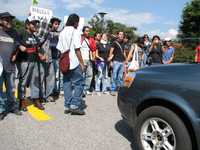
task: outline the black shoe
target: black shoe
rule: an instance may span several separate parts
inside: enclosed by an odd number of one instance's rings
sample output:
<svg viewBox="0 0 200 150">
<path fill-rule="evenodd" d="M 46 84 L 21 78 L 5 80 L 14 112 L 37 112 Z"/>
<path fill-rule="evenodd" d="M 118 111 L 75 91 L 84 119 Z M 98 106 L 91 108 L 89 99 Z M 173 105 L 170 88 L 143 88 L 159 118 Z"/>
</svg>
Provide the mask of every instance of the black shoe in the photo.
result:
<svg viewBox="0 0 200 150">
<path fill-rule="evenodd" d="M 71 111 L 71 115 L 85 115 L 85 111 L 81 108 L 76 108 L 78 109 L 73 109 L 69 110 Z"/>
<path fill-rule="evenodd" d="M 46 99 L 50 102 L 55 102 L 55 100 L 53 96 L 50 96 Z"/>
<path fill-rule="evenodd" d="M 85 92 L 82 96 L 82 98 L 85 98 L 86 96 Z"/>
<path fill-rule="evenodd" d="M 22 114 L 22 112 L 17 109 L 13 110 L 10 112 L 16 115 L 21 116 Z"/>
<path fill-rule="evenodd" d="M 86 103 L 85 102 L 84 100 L 81 105 L 81 109 L 86 109 L 87 107 Z"/>
<path fill-rule="evenodd" d="M 64 112 L 64 114 L 68 114 L 72 112 L 71 111 L 70 109 L 65 109 Z"/>
<path fill-rule="evenodd" d="M 57 102 L 55 101 L 59 99 L 59 95 L 55 95 L 57 96 L 53 96 L 55 102 Z"/>
<path fill-rule="evenodd" d="M 4 113 L 0 113 L 0 121 L 1 121 L 5 118 L 6 114 Z"/>
</svg>

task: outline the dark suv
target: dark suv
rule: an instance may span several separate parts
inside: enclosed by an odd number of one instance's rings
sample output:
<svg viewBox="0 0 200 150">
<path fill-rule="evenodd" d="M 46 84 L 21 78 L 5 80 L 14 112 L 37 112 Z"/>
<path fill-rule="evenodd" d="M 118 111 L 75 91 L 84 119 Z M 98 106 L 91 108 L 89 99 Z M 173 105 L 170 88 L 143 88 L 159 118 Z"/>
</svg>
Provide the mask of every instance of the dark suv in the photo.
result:
<svg viewBox="0 0 200 150">
<path fill-rule="evenodd" d="M 173 65 L 155 66 L 149 67 L 139 70 L 136 74 L 136 76 L 129 77 L 125 86 L 120 89 L 118 96 L 118 106 L 124 120 L 126 120 L 133 129 L 135 148 L 141 150 L 200 150 L 200 64 L 171 64 Z"/>
</svg>

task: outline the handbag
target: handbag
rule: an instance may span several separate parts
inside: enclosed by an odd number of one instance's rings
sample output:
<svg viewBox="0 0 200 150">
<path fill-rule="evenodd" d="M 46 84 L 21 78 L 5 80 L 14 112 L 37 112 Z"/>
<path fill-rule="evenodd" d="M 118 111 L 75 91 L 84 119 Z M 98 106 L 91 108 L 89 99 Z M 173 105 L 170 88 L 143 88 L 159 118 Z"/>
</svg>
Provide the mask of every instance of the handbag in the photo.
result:
<svg viewBox="0 0 200 150">
<path fill-rule="evenodd" d="M 69 50 L 65 51 L 67 52 L 61 53 L 59 61 L 59 67 L 60 71 L 64 74 L 68 73 L 70 69 L 70 56 L 69 58 L 70 49 L 71 45 L 74 32 L 75 31 L 73 31 L 69 47 Z"/>
<path fill-rule="evenodd" d="M 135 48 L 133 55 L 133 58 L 128 68 L 128 71 L 133 71 L 133 72 L 138 70 L 140 68 L 139 65 L 139 58 L 138 47 L 136 43 Z"/>
</svg>

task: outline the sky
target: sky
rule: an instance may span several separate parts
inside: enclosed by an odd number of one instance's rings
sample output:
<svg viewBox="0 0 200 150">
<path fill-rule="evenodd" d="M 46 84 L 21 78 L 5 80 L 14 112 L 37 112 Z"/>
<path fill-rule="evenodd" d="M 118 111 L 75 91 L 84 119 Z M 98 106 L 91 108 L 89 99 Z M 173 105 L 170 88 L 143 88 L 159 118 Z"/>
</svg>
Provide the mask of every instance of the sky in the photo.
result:
<svg viewBox="0 0 200 150">
<path fill-rule="evenodd" d="M 123 23 L 129 26 L 136 26 L 138 35 L 142 35 L 146 33 L 151 36 L 156 34 L 161 36 L 163 38 L 175 38 L 178 31 L 178 27 L 180 23 L 182 11 L 186 3 L 191 1 L 189 0 L 125 0 L 121 1 L 117 0 L 38 0 L 39 2 L 38 7 L 41 7 L 53 10 L 54 16 L 58 17 L 63 20 L 65 15 L 66 16 L 72 13 L 76 13 L 80 16 L 85 18 L 88 20 L 93 17 L 96 13 L 100 12 L 104 12 L 109 13 L 106 15 L 106 19 L 111 19 L 117 22 Z M 25 19 L 29 11 L 31 4 L 31 0 L 0 0 L 0 6 L 4 6 L 0 8 L 0 12 L 8 11 L 20 19 Z"/>
</svg>

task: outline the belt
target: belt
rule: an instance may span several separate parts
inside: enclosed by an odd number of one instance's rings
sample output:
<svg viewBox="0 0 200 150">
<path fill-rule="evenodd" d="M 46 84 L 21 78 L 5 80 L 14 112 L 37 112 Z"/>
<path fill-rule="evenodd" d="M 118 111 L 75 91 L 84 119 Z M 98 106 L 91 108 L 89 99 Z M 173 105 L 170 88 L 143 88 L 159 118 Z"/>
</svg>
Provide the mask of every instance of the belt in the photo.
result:
<svg viewBox="0 0 200 150">
<path fill-rule="evenodd" d="M 26 48 L 26 52 L 29 53 L 35 53 L 37 49 L 36 47 L 31 47 L 33 48 Z"/>
</svg>

